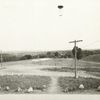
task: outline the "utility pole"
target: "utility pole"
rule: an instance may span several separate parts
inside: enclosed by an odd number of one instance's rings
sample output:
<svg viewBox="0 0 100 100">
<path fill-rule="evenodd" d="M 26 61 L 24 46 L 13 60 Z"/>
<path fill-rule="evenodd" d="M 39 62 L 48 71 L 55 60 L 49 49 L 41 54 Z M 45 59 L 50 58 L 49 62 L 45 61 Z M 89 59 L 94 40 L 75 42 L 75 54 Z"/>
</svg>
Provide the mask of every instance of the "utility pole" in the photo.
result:
<svg viewBox="0 0 100 100">
<path fill-rule="evenodd" d="M 76 43 L 78 42 L 82 42 L 84 40 L 74 40 L 76 41 L 71 41 L 68 43 L 74 43 L 75 51 L 75 78 L 77 78 L 77 54 Z"/>
<path fill-rule="evenodd" d="M 1 65 L 1 69 L 2 67 L 2 49 L 1 51 L 0 57 Z"/>
</svg>

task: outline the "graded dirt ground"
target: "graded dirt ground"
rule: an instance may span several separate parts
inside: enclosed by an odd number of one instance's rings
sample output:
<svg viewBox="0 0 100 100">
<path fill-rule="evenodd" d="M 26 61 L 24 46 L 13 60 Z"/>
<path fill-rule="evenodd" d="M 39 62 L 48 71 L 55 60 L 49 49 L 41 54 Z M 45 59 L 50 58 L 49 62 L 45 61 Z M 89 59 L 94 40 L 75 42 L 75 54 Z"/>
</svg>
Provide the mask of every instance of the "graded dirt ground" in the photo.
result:
<svg viewBox="0 0 100 100">
<path fill-rule="evenodd" d="M 3 75 L 28 75 L 43 76 L 47 76 L 51 78 L 51 84 L 50 82 L 48 89 L 44 92 L 47 93 L 53 93 L 51 94 L 55 93 L 53 94 L 64 93 L 59 89 L 61 89 L 58 84 L 58 81 L 59 77 L 74 77 L 74 73 L 73 71 L 67 72 L 61 71 L 63 72 L 58 71 L 42 70 L 47 68 L 51 69 L 49 68 L 56 68 L 54 67 L 59 68 L 65 67 L 68 68 L 74 68 L 74 60 L 72 59 L 51 59 L 47 60 L 46 61 L 44 60 L 35 62 L 31 60 L 20 61 L 14 62 L 9 62 L 3 63 L 3 65 L 0 71 L 0 75 L 2 76 Z M 98 68 L 100 67 L 100 63 L 89 62 L 83 61 L 78 61 L 78 67 L 81 68 Z M 90 78 L 100 79 L 100 77 L 92 74 L 90 73 L 85 72 L 87 71 L 78 71 L 78 75 L 79 77 Z M 99 72 L 94 72 L 97 73 Z M 83 92 L 84 94 L 84 91 Z"/>
</svg>

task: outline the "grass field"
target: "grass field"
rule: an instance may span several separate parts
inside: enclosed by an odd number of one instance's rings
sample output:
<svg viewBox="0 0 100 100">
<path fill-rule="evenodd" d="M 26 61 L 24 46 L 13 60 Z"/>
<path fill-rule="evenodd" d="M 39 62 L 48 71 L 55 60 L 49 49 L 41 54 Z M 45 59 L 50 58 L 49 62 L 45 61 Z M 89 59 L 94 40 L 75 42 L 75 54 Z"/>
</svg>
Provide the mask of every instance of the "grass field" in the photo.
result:
<svg viewBox="0 0 100 100">
<path fill-rule="evenodd" d="M 88 78 L 84 78 L 80 77 L 77 79 L 70 77 L 60 77 L 58 81 L 60 88 L 61 86 L 62 91 L 66 93 L 67 91 L 67 93 L 70 92 L 74 92 L 74 93 L 78 91 L 85 93 L 84 91 L 86 90 L 90 91 L 88 90 L 93 90 L 97 91 L 98 86 L 100 86 L 100 80 L 98 79 Z M 84 85 L 84 89 L 80 90 L 82 89 L 79 89 L 80 84 L 83 84 Z"/>
<path fill-rule="evenodd" d="M 41 62 L 41 65 L 45 64 L 44 65 L 46 64 L 47 65 L 51 64 L 52 65 L 56 67 L 50 68 L 44 68 L 43 70 L 53 71 L 64 72 L 74 72 L 75 70 L 74 64 L 74 60 L 72 59 L 55 59 L 52 61 Z M 77 67 L 78 71 L 84 71 L 91 74 L 96 76 L 100 76 L 100 63 L 86 61 L 80 60 L 78 60 L 77 63 Z"/>
<path fill-rule="evenodd" d="M 16 75 L 11 76 L 13 75 L 3 75 L 5 76 L 0 76 L 0 84 L 1 90 L 0 88 L 0 93 L 17 93 L 17 90 L 19 86 L 22 90 L 21 93 L 23 93 L 27 92 L 27 88 L 28 90 L 30 86 L 31 88 L 32 86 L 33 90 L 37 90 L 41 91 L 41 94 L 45 88 L 46 89 L 47 89 L 49 85 L 51 80 L 50 77 L 44 76 L 34 76 L 30 75 L 26 76 L 25 74 L 25 76 L 21 75 L 20 76 Z M 7 91 L 6 89 L 7 85 L 10 89 Z"/>
<path fill-rule="evenodd" d="M 96 54 L 88 56 L 84 58 L 82 59 L 86 61 L 87 61 L 100 62 L 100 54 Z"/>
<path fill-rule="evenodd" d="M 46 61 L 33 62 L 33 64 L 44 65 L 55 66 L 62 67 L 66 67 L 73 68 L 74 66 L 74 59 L 66 58 L 67 59 L 63 58 L 55 58 L 57 59 L 53 59 Z M 99 64 L 94 62 L 85 61 L 81 60 L 78 60 L 77 62 L 77 66 L 80 68 L 84 68 L 87 67 L 85 68 L 90 67 L 90 68 L 93 67 L 100 67 L 100 62 Z"/>
</svg>

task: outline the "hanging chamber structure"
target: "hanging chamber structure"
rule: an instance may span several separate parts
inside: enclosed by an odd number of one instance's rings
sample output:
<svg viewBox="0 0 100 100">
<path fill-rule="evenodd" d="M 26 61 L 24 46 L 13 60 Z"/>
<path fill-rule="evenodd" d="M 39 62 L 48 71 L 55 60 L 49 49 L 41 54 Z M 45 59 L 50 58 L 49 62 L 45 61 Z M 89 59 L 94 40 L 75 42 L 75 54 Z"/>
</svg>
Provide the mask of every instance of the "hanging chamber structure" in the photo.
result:
<svg viewBox="0 0 100 100">
<path fill-rule="evenodd" d="M 62 10 L 64 6 L 61 4 L 57 6 L 59 11 L 59 16 L 60 16 L 64 15 L 62 14 Z"/>
</svg>

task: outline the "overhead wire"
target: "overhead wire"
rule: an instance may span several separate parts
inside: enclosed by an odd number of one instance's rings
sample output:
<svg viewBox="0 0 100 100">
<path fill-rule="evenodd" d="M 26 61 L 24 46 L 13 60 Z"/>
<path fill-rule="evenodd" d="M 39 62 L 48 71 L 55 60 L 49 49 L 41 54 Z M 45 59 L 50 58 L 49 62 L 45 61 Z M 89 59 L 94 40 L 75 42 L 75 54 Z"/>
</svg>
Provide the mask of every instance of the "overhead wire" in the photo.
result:
<svg viewBox="0 0 100 100">
<path fill-rule="evenodd" d="M 96 40 L 98 41 L 95 41 L 84 46 L 83 45 L 83 49 L 85 47 L 89 47 L 95 44 L 100 42 L 100 40 Z"/>
</svg>

